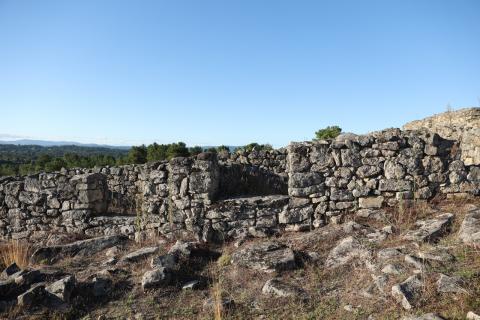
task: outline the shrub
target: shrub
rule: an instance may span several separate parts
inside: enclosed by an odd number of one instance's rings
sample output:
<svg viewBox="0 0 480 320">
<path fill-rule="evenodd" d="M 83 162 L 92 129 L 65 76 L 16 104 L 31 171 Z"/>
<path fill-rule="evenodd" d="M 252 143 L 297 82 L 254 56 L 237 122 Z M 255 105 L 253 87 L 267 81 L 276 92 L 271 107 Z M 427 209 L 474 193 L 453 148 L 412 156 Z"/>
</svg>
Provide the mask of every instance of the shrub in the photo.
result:
<svg viewBox="0 0 480 320">
<path fill-rule="evenodd" d="M 317 139 L 319 140 L 332 139 L 336 138 L 342 131 L 342 129 L 338 126 L 328 126 L 328 127 L 321 129 L 315 132 L 316 138 Z"/>
</svg>

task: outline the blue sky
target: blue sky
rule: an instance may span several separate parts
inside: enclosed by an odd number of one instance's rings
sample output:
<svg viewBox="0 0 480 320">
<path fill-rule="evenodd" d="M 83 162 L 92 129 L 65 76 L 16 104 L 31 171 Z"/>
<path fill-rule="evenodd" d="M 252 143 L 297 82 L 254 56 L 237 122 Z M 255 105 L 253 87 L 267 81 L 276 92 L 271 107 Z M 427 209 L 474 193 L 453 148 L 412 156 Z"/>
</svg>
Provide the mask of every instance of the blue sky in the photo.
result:
<svg viewBox="0 0 480 320">
<path fill-rule="evenodd" d="M 454 108 L 480 105 L 480 1 L 455 0 L 307 1 L 260 0 L 244 1 L 218 0 L 126 1 L 118 0 L 44 1 L 0 0 L 0 136 L 7 136 L 115 144 L 132 144 L 183 141 L 190 145 L 241 145 L 254 141 L 282 146 L 291 142 L 311 139 L 318 128 L 338 124 L 346 131 L 362 133 L 387 127 L 398 127 L 408 121 L 445 111 L 448 103 Z"/>
</svg>

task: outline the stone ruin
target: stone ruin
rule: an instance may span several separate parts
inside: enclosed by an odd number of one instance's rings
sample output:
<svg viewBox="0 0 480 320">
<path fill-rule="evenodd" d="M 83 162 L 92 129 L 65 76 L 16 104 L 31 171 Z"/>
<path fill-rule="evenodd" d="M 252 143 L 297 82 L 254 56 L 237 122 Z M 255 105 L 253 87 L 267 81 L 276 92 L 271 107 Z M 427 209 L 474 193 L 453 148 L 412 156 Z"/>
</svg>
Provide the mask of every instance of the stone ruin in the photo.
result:
<svg viewBox="0 0 480 320">
<path fill-rule="evenodd" d="M 121 235 L 147 237 L 154 234 L 172 235 L 176 232 L 188 231 L 202 241 L 220 241 L 250 234 L 255 236 L 270 235 L 285 230 L 302 230 L 316 228 L 329 223 L 339 223 L 351 212 L 361 210 L 367 215 L 384 206 L 395 206 L 401 202 L 424 201 L 435 197 L 462 198 L 476 196 L 480 193 L 480 167 L 473 150 L 478 150 L 478 145 L 465 147 L 466 133 L 459 139 L 450 139 L 432 131 L 389 129 L 365 135 L 343 134 L 333 140 L 292 143 L 285 149 L 232 153 L 203 153 L 194 157 L 137 165 L 88 169 L 72 169 L 21 177 L 0 178 L 0 237 L 4 239 L 24 239 L 43 242 L 58 234 L 79 234 L 88 236 Z M 478 131 L 478 126 L 470 130 Z"/>
</svg>

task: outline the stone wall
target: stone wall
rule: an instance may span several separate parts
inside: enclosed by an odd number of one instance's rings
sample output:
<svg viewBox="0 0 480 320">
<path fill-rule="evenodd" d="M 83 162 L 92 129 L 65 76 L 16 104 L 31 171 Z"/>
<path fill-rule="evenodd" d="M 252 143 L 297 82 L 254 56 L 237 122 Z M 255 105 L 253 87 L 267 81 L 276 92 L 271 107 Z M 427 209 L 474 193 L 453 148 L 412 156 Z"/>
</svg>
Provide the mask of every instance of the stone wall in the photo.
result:
<svg viewBox="0 0 480 320">
<path fill-rule="evenodd" d="M 0 179 L 0 237 L 38 241 L 46 241 L 52 236 L 60 234 L 77 234 L 91 236 L 118 234 L 149 236 L 153 233 L 169 235 L 187 230 L 202 240 L 210 241 L 245 235 L 264 236 L 285 229 L 294 230 L 317 227 L 329 222 L 339 222 L 347 214 L 356 210 L 372 210 L 388 205 L 395 205 L 402 201 L 430 199 L 435 196 L 462 197 L 480 194 L 480 167 L 473 165 L 465 165 L 456 149 L 456 142 L 425 131 L 403 131 L 391 129 L 362 136 L 345 134 L 332 141 L 314 141 L 290 144 L 287 149 L 233 154 L 218 154 L 205 153 L 189 158 L 175 158 L 168 162 L 89 169 L 75 169 L 24 177 L 9 177 Z"/>
<path fill-rule="evenodd" d="M 281 223 L 311 224 L 316 227 L 332 220 L 340 220 L 345 213 L 362 209 L 377 209 L 387 205 L 395 205 L 404 200 L 426 200 L 440 194 L 446 194 L 450 197 L 455 196 L 478 195 L 480 191 L 480 168 L 476 166 L 465 166 L 455 151 L 455 142 L 444 139 L 434 133 L 414 131 L 401 131 L 397 128 L 360 136 L 345 133 L 333 141 L 318 141 L 289 144 L 287 162 L 289 177 L 289 190 L 290 200 L 289 211 Z"/>
<path fill-rule="evenodd" d="M 460 148 L 461 156 L 462 161 L 467 165 L 480 165 L 480 108 L 467 108 L 454 111 L 450 111 L 432 116 L 424 119 L 411 122 L 404 125 L 404 130 L 419 130 L 424 129 L 438 134 L 445 139 L 458 140 Z"/>
</svg>

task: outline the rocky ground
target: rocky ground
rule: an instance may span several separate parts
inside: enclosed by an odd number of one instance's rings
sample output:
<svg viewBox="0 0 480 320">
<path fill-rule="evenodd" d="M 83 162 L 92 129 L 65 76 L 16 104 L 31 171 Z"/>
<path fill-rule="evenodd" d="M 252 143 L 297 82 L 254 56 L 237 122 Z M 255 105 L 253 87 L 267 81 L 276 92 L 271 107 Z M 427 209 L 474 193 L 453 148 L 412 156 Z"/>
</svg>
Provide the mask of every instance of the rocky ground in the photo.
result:
<svg viewBox="0 0 480 320">
<path fill-rule="evenodd" d="M 157 238 L 139 243 L 119 236 L 84 239 L 60 238 L 48 246 L 31 246 L 28 262 L 5 265 L 0 280 L 0 317 L 8 319 L 284 319 L 480 319 L 480 202 L 457 201 L 452 202 L 404 204 L 394 209 L 374 210 L 362 209 L 341 224 L 330 224 L 312 231 L 284 232 L 276 236 L 237 239 L 220 245 L 198 243 L 183 235 L 176 235 L 180 240 Z"/>
</svg>

